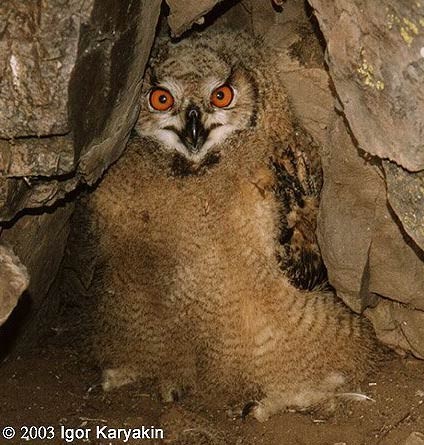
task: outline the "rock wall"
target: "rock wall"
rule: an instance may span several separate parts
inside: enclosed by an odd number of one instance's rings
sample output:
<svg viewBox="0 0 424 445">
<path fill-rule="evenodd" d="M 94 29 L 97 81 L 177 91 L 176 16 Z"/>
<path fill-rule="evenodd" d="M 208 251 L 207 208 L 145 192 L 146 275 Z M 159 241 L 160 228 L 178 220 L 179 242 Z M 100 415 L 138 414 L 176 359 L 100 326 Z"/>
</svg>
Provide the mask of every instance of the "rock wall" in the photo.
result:
<svg viewBox="0 0 424 445">
<path fill-rule="evenodd" d="M 15 307 L 20 296 L 28 286 L 29 282 L 29 279 L 27 271 L 25 267 L 10 247 L 0 244 L 0 325 L 5 322 Z"/>
<path fill-rule="evenodd" d="M 329 128 L 323 154 L 325 183 L 322 198 L 319 232 L 321 246 L 331 282 L 345 302 L 358 312 L 363 310 L 373 322 L 380 338 L 397 349 L 410 351 L 418 357 L 424 358 L 424 148 L 423 132 L 424 92 L 424 5 L 419 2 L 387 0 L 380 2 L 365 0 L 347 1 L 309 0 L 314 9 L 327 45 L 326 60 L 335 95 L 335 105 L 342 117 L 336 119 Z"/>
<path fill-rule="evenodd" d="M 9 244 L 31 276 L 26 298 L 30 299 L 32 312 L 37 313 L 58 270 L 68 235 L 72 204 L 64 204 L 64 199 L 82 183 L 93 184 L 123 151 L 137 115 L 137 104 L 144 71 L 154 37 L 160 10 L 160 0 L 124 0 L 119 2 L 87 0 L 64 0 L 53 2 L 26 2 L 7 0 L 0 3 L 0 152 L 0 240 Z M 15 301 L 26 286 L 16 286 Z M 6 292 L 3 288 L 0 305 L 6 304 Z M 7 272 L 2 262 L 1 281 Z"/>
</svg>

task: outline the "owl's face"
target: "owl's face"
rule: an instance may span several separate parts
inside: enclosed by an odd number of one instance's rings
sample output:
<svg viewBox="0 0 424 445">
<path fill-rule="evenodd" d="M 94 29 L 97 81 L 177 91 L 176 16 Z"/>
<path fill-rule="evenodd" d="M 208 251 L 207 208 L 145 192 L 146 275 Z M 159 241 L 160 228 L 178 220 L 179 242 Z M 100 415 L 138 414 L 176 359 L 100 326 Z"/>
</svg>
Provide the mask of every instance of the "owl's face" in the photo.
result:
<svg viewBox="0 0 424 445">
<path fill-rule="evenodd" d="M 172 152 L 177 152 L 193 163 L 200 163 L 211 150 L 220 150 L 223 146 L 223 142 L 236 133 L 253 126 L 255 121 L 257 92 L 248 72 L 244 70 L 240 64 L 224 60 L 210 48 L 200 45 L 179 44 L 169 48 L 166 58 L 159 58 L 153 66 L 148 76 L 149 83 L 142 98 L 141 111 L 136 127 L 139 134 L 155 139 L 163 149 Z"/>
</svg>

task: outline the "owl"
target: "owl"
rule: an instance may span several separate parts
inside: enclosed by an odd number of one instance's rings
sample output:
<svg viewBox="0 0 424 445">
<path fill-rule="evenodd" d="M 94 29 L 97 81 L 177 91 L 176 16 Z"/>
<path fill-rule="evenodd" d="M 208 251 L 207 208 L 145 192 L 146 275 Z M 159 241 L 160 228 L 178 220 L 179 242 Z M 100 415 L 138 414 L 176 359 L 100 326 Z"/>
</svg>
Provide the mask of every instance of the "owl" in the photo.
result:
<svg viewBox="0 0 424 445">
<path fill-rule="evenodd" d="M 377 347 L 370 326 L 319 285 L 326 278 L 315 239 L 315 225 L 321 177 L 317 148 L 295 120 L 278 78 L 275 54 L 264 43 L 244 33 L 222 31 L 193 35 L 177 43 L 160 42 L 146 74 L 135 135 L 120 160 L 111 167 L 94 192 L 82 201 L 77 212 L 74 248 L 86 250 L 96 263 L 85 312 L 92 321 L 87 332 L 93 353 L 103 371 L 103 389 L 108 390 L 138 381 L 150 381 L 167 403 L 186 395 L 206 400 L 219 398 L 224 405 L 240 407 L 240 411 L 263 421 L 275 413 L 289 408 L 299 410 L 327 409 L 356 388 L 374 364 Z"/>
</svg>

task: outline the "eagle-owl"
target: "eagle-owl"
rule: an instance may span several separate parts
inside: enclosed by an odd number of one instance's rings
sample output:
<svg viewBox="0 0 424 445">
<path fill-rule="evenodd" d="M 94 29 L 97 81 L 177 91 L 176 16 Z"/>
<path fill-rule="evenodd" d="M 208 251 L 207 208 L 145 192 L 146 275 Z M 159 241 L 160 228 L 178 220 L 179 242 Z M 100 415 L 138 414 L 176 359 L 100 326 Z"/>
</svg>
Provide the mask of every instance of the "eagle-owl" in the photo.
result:
<svg viewBox="0 0 424 445">
<path fill-rule="evenodd" d="M 324 276 L 314 236 L 317 199 L 320 186 L 320 169 L 316 148 L 301 128 L 294 123 L 285 94 L 275 74 L 277 68 L 273 52 L 261 42 L 244 33 L 223 31 L 192 36 L 177 43 L 163 42 L 153 56 L 145 81 L 136 131 L 124 155 L 107 173 L 97 188 L 80 207 L 80 224 L 87 224 L 80 244 L 93 244 L 97 263 L 91 301 L 96 304 L 92 311 L 93 350 L 103 369 L 103 388 L 107 390 L 142 379 L 156 382 L 164 401 L 171 401 L 185 392 L 203 396 L 219 394 L 224 402 L 247 407 L 252 415 L 262 421 L 277 411 L 289 408 L 304 410 L 332 404 L 344 393 L 355 390 L 374 361 L 375 340 L 367 323 L 352 313 L 329 293 L 311 290 Z"/>
</svg>

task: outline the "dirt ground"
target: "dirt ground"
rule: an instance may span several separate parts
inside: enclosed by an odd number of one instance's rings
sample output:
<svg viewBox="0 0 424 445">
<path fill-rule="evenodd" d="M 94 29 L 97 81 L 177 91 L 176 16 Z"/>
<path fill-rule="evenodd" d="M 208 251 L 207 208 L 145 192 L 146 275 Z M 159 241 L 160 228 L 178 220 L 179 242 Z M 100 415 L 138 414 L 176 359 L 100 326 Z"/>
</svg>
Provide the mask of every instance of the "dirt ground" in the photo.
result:
<svg viewBox="0 0 424 445">
<path fill-rule="evenodd" d="M 92 429 L 87 439 L 76 440 L 71 443 L 120 444 L 125 440 L 104 440 L 95 438 L 95 426 L 114 428 L 151 426 L 164 429 L 165 441 L 143 439 L 131 443 L 215 444 L 300 445 L 401 445 L 411 432 L 418 431 L 424 432 L 424 362 L 412 359 L 397 359 L 388 363 L 378 374 L 364 384 L 364 392 L 376 401 L 354 402 L 349 408 L 329 419 L 320 419 L 308 414 L 284 413 L 273 417 L 263 425 L 252 418 L 244 420 L 229 417 L 226 409 L 212 411 L 204 409 L 196 415 L 190 415 L 189 400 L 180 404 L 164 405 L 142 388 L 133 385 L 105 394 L 98 385 L 99 371 L 86 365 L 71 346 L 65 346 L 63 339 L 52 338 L 42 345 L 18 356 L 6 358 L 0 366 L 0 436 L 4 431 L 4 427 L 13 426 L 17 435 L 11 440 L 0 439 L 0 444 L 20 444 L 24 443 L 45 444 L 66 443 L 60 436 L 60 427 Z M 49 440 L 25 440 L 20 437 L 25 432 L 21 426 L 53 426 L 55 437 Z M 174 440 L 179 433 L 180 440 Z"/>
</svg>

